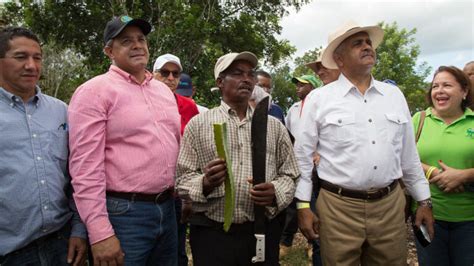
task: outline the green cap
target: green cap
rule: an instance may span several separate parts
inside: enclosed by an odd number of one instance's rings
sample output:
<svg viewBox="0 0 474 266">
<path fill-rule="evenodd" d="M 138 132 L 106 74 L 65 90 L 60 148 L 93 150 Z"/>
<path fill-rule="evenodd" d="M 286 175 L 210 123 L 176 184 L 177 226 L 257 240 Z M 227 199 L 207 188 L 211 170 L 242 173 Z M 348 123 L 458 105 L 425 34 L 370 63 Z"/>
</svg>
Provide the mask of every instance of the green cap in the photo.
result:
<svg viewBox="0 0 474 266">
<path fill-rule="evenodd" d="M 321 82 L 317 79 L 316 78 L 315 76 L 311 75 L 303 75 L 299 77 L 293 77 L 292 80 L 293 83 L 296 84 L 299 82 L 304 83 L 309 83 L 314 87 L 312 88 L 317 88 L 321 86 Z"/>
</svg>

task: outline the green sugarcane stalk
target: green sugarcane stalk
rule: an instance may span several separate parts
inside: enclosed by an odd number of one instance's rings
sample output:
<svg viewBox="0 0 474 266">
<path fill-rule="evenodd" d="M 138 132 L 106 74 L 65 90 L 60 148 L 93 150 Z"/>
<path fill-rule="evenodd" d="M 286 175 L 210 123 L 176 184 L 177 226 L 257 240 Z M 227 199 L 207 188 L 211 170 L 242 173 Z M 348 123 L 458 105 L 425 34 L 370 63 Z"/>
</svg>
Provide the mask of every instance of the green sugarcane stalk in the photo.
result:
<svg viewBox="0 0 474 266">
<path fill-rule="evenodd" d="M 224 223 L 223 228 L 225 232 L 228 232 L 232 223 L 233 216 L 235 203 L 235 197 L 234 180 L 232 172 L 232 165 L 228 150 L 227 131 L 226 123 L 213 124 L 215 142 L 218 156 L 226 162 L 227 171 L 227 175 L 224 184 L 225 188 L 224 209 Z"/>
</svg>

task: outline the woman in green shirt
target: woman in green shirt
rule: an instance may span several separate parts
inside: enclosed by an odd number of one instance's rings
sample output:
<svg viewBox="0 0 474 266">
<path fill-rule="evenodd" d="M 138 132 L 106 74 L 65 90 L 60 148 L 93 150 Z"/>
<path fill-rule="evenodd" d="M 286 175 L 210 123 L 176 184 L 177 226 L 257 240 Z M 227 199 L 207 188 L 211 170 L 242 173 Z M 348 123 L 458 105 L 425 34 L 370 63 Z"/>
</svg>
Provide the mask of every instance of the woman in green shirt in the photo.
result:
<svg viewBox="0 0 474 266">
<path fill-rule="evenodd" d="M 417 251 L 420 265 L 474 265 L 474 192 L 471 187 L 474 180 L 474 112 L 466 106 L 472 105 L 471 84 L 469 79 L 459 68 L 442 66 L 435 73 L 427 98 L 431 106 L 425 112 L 426 116 L 417 145 L 418 150 L 424 171 L 430 183 L 433 205 L 433 212 L 435 220 L 435 236 L 430 245 L 424 248 L 417 241 Z M 416 133 L 420 123 L 421 111 L 413 116 L 414 129 Z"/>
</svg>

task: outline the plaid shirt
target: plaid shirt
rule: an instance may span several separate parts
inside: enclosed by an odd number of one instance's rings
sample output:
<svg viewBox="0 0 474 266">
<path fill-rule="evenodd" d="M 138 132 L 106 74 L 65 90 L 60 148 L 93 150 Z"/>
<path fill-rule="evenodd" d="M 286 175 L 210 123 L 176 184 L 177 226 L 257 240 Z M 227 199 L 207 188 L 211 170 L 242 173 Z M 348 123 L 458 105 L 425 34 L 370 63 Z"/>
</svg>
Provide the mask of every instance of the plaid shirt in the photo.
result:
<svg viewBox="0 0 474 266">
<path fill-rule="evenodd" d="M 193 212 L 202 212 L 210 219 L 220 222 L 224 221 L 224 184 L 214 189 L 207 197 L 203 195 L 202 181 L 204 176 L 203 169 L 208 162 L 218 157 L 214 140 L 213 124 L 227 122 L 227 130 L 228 144 L 232 165 L 232 169 L 234 177 L 236 203 L 234 212 L 233 223 L 241 223 L 254 220 L 254 206 L 250 196 L 251 185 L 247 181 L 247 177 L 252 176 L 251 125 L 253 110 L 249 107 L 245 117 L 241 122 L 236 113 L 223 101 L 220 106 L 193 118 L 186 127 L 181 146 L 177 167 L 177 182 L 176 186 L 179 194 L 182 198 L 187 198 L 193 201 Z M 285 127 L 277 120 L 269 116 L 268 121 L 266 168 L 266 182 L 274 183 L 276 198 L 276 206 L 267 207 L 266 216 L 272 218 L 289 205 L 294 196 L 297 178 L 299 177 L 299 171 L 289 136 Z"/>
</svg>

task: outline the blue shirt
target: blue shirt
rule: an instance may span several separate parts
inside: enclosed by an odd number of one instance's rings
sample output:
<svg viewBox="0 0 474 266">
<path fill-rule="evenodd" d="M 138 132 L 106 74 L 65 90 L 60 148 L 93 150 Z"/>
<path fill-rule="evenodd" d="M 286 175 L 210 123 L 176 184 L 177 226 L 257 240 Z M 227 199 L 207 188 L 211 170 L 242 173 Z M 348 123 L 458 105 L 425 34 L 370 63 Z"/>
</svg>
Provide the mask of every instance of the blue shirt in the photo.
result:
<svg viewBox="0 0 474 266">
<path fill-rule="evenodd" d="M 67 172 L 68 145 L 67 111 L 67 105 L 59 100 L 43 94 L 37 89 L 37 94 L 25 104 L 20 97 L 11 94 L 0 86 L 0 234 L 0 257 L 18 249 L 43 236 L 54 232 L 62 228 L 67 222 L 72 221 L 72 227 L 71 236 L 86 238 L 86 231 L 75 209 L 71 191 L 70 178 Z"/>
<path fill-rule="evenodd" d="M 276 118 L 285 125 L 284 113 L 281 107 L 276 104 L 272 103 L 271 104 L 268 114 Z"/>
</svg>

